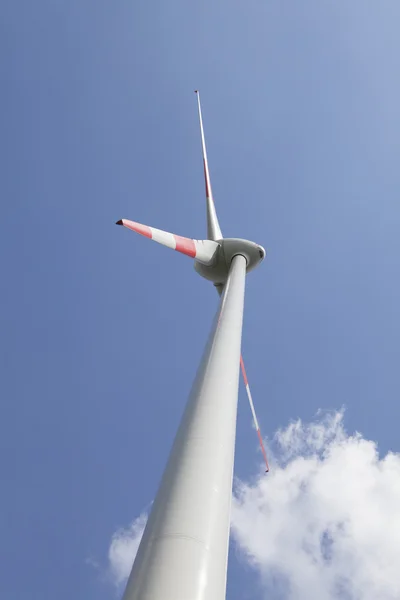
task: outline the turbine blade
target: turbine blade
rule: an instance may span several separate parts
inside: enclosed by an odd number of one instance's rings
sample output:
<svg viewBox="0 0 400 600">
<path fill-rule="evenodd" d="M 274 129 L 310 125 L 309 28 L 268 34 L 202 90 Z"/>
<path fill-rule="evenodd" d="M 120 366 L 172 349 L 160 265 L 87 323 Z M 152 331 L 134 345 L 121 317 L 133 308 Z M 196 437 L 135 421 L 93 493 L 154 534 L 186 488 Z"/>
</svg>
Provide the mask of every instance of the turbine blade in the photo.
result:
<svg viewBox="0 0 400 600">
<path fill-rule="evenodd" d="M 269 466 L 265 449 L 263 442 L 261 433 L 253 402 L 246 372 L 242 355 L 241 354 L 240 361 L 240 365 L 243 378 L 248 398 L 253 418 L 254 423 L 257 433 L 261 449 L 266 466 L 266 472 L 269 472 Z"/>
<path fill-rule="evenodd" d="M 202 145 L 203 159 L 206 195 L 207 207 L 207 236 L 209 240 L 218 240 L 223 238 L 217 216 L 214 203 L 210 179 L 208 163 L 205 140 L 202 116 L 199 90 L 194 90 L 197 96 Z"/>
<path fill-rule="evenodd" d="M 208 265 L 212 263 L 220 244 L 210 240 L 196 240 L 180 236 L 151 227 L 132 221 L 125 219 L 121 219 L 115 223 L 132 230 L 161 244 L 193 258 L 202 263 Z"/>
</svg>

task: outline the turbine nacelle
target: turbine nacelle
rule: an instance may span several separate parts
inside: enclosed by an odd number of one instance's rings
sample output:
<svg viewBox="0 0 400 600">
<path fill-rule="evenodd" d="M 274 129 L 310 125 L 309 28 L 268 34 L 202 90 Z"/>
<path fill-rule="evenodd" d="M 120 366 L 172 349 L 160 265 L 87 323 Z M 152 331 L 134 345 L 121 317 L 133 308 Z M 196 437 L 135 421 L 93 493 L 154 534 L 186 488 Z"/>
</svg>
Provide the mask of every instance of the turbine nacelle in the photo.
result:
<svg viewBox="0 0 400 600">
<path fill-rule="evenodd" d="M 247 273 L 257 267 L 264 258 L 266 254 L 265 249 L 261 246 L 253 242 L 244 239 L 236 238 L 224 238 L 217 241 L 219 247 L 214 256 L 212 264 L 206 265 L 195 259 L 194 267 L 197 273 L 206 279 L 211 281 L 216 284 L 225 284 L 233 258 L 238 255 L 242 255 L 246 260 L 246 271 Z"/>
</svg>

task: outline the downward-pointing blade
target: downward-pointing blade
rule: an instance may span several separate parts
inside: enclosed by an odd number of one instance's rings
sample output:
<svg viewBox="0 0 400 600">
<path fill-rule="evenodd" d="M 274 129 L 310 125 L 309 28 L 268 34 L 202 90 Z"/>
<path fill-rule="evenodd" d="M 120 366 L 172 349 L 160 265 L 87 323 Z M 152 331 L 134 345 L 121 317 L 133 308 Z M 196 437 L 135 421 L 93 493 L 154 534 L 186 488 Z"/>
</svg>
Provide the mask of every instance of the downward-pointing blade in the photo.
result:
<svg viewBox="0 0 400 600">
<path fill-rule="evenodd" d="M 242 355 L 241 354 L 240 361 L 240 365 L 243 378 L 251 410 L 255 427 L 257 432 L 258 437 L 261 449 L 266 467 L 266 472 L 269 472 L 269 466 L 265 449 L 260 429 L 254 406 L 246 372 Z"/>
<path fill-rule="evenodd" d="M 180 236 L 126 219 L 121 219 L 115 223 L 132 230 L 161 244 L 193 258 L 206 265 L 211 264 L 220 244 L 210 240 L 196 240 Z"/>
</svg>

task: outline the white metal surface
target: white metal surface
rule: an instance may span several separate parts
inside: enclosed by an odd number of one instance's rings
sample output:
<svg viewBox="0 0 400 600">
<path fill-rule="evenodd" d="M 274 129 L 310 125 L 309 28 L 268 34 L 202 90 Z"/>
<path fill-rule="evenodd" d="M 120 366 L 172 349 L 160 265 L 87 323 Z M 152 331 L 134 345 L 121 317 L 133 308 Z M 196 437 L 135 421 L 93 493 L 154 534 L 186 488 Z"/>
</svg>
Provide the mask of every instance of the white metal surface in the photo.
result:
<svg viewBox="0 0 400 600">
<path fill-rule="evenodd" d="M 269 473 L 269 465 L 261 432 L 253 401 L 246 370 L 244 362 L 243 355 L 241 355 L 240 360 L 240 365 L 244 383 L 250 407 L 252 414 L 254 424 L 257 434 L 261 450 L 264 460 L 266 467 L 266 472 Z M 223 285 L 215 285 L 216 289 L 219 295 L 221 296 L 223 291 Z"/>
<path fill-rule="evenodd" d="M 217 315 L 160 485 L 124 595 L 124 600 L 225 600 L 233 468 L 239 371 L 246 265 L 244 256 L 235 256 L 233 261 Z"/>
<path fill-rule="evenodd" d="M 241 255 L 245 257 L 246 261 L 246 272 L 249 272 L 259 265 L 266 255 L 265 249 L 261 246 L 251 241 L 238 238 L 224 238 L 218 241 L 219 247 L 219 251 L 215 254 L 215 258 L 212 263 L 208 265 L 197 260 L 195 261 L 194 266 L 197 273 L 203 277 L 217 284 L 224 284 L 227 278 L 233 257 L 237 255 Z"/>
<path fill-rule="evenodd" d="M 220 245 L 212 240 L 197 240 L 184 237 L 152 227 L 126 219 L 121 219 L 116 223 L 144 236 L 149 238 L 158 243 L 194 258 L 200 263 L 208 266 L 212 266 Z"/>
<path fill-rule="evenodd" d="M 240 364 L 246 391 L 248 397 L 249 403 L 253 418 L 254 426 L 255 426 L 261 450 L 264 460 L 266 468 L 266 472 L 269 473 L 269 465 L 263 441 L 260 428 L 256 414 L 251 392 L 244 363 L 243 356 L 241 356 L 240 360 Z"/>
<path fill-rule="evenodd" d="M 223 238 L 215 208 L 212 191 L 210 177 L 204 132 L 201 107 L 199 90 L 195 91 L 197 97 L 200 126 L 202 146 L 204 172 L 206 193 L 207 205 L 207 229 L 208 239 L 213 240 L 219 240 Z"/>
</svg>

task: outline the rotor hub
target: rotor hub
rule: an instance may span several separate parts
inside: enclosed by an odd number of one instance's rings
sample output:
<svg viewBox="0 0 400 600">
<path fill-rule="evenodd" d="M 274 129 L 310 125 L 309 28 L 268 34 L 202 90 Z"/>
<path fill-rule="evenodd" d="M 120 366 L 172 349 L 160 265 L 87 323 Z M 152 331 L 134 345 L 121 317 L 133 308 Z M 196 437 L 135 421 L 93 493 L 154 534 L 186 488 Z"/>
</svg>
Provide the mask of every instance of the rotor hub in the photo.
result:
<svg viewBox="0 0 400 600">
<path fill-rule="evenodd" d="M 197 273 L 203 277 L 217 284 L 223 284 L 227 279 L 231 263 L 234 256 L 241 255 L 247 260 L 246 272 L 253 270 L 264 258 L 266 254 L 265 250 L 262 246 L 250 241 L 238 238 L 225 238 L 217 241 L 220 246 L 215 256 L 214 262 L 210 265 L 204 265 L 195 260 L 194 267 Z"/>
</svg>

